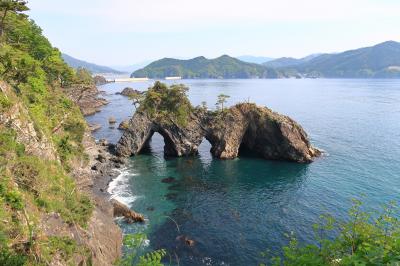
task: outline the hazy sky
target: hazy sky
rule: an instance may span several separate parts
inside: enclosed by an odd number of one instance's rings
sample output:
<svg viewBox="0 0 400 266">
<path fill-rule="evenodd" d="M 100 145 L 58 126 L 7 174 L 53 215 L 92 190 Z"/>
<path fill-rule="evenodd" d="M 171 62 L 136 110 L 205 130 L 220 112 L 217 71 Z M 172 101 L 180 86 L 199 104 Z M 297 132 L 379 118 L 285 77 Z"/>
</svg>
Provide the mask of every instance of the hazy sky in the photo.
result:
<svg viewBox="0 0 400 266">
<path fill-rule="evenodd" d="M 74 57 L 105 65 L 127 65 L 164 57 L 193 57 L 201 55 L 212 58 L 226 53 L 233 56 L 252 55 L 275 57 L 288 56 L 299 57 L 318 52 L 334 52 L 371 45 L 388 40 L 400 41 L 400 0 L 232 0 L 203 0 L 199 1 L 185 0 L 29 0 L 30 15 L 43 29 L 45 34 L 55 46 Z"/>
</svg>

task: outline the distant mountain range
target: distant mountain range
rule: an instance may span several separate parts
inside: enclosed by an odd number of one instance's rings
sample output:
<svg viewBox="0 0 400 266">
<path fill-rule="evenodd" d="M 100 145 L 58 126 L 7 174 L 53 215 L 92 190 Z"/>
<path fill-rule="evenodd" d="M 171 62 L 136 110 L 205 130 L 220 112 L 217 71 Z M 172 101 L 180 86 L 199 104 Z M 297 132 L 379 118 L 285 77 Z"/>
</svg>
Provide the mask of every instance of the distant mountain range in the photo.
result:
<svg viewBox="0 0 400 266">
<path fill-rule="evenodd" d="M 238 59 L 244 62 L 260 64 L 262 64 L 269 61 L 274 60 L 275 58 L 259 56 L 246 55 L 235 57 Z"/>
<path fill-rule="evenodd" d="M 275 68 L 279 68 L 299 65 L 308 62 L 313 59 L 321 55 L 322 54 L 314 54 L 298 59 L 290 57 L 284 57 L 272 60 L 270 60 L 262 62 L 263 65 L 266 66 Z"/>
<path fill-rule="evenodd" d="M 374 46 L 347 51 L 335 54 L 322 54 L 306 62 L 296 65 L 288 66 L 305 75 L 310 75 L 314 77 L 339 78 L 400 78 L 400 43 L 392 41 L 388 41 Z"/>
<path fill-rule="evenodd" d="M 154 62 L 143 68 L 132 73 L 131 77 L 164 78 L 170 76 L 179 76 L 186 79 L 193 78 L 208 78 L 212 79 L 221 78 L 231 79 L 240 78 L 278 78 L 279 74 L 276 70 L 259 64 L 244 62 L 236 58 L 225 55 L 214 59 L 208 59 L 202 56 L 187 60 L 182 60 L 169 58 L 165 58 Z"/>
<path fill-rule="evenodd" d="M 62 57 L 67 64 L 71 67 L 76 69 L 80 67 L 86 69 L 95 74 L 104 73 L 118 74 L 122 74 L 123 72 L 116 70 L 106 66 L 103 66 L 91 63 L 81 60 L 77 59 L 73 57 L 63 53 Z"/>
<path fill-rule="evenodd" d="M 260 64 L 245 62 L 244 61 L 257 60 L 256 57 L 246 56 L 240 57 L 242 60 L 225 55 L 214 59 L 208 59 L 202 56 L 187 60 L 181 60 L 170 58 L 165 58 L 154 62 L 143 68 L 132 73 L 131 77 L 164 78 L 170 76 L 179 76 L 183 78 L 287 78 L 294 77 L 299 78 L 304 77 L 317 78 L 321 77 L 330 78 L 400 78 L 400 43 L 393 41 L 388 41 L 374 46 L 357 49 L 334 54 L 315 54 L 299 59 L 287 57 L 271 60 L 267 57 L 267 62 Z"/>
</svg>

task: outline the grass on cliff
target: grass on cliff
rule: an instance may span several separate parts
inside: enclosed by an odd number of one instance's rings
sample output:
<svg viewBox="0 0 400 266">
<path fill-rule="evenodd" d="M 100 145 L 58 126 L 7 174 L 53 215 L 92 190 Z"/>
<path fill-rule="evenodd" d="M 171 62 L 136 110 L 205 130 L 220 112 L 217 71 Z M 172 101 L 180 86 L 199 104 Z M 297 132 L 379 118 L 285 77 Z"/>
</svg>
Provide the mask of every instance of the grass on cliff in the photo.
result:
<svg viewBox="0 0 400 266">
<path fill-rule="evenodd" d="M 3 31 L 0 37 L 0 80 L 7 82 L 12 88 L 12 92 L 5 94 L 0 91 L 0 112 L 9 112 L 13 106 L 21 105 L 29 112 L 19 114 L 18 119 L 31 121 L 38 137 L 50 140 L 56 149 L 56 154 L 60 161 L 50 161 L 26 153 L 24 145 L 18 142 L 16 133 L 6 125 L 0 125 L 0 265 L 47 265 L 54 255 L 61 255 L 63 261 L 67 264 L 73 254 L 81 254 L 85 247 L 81 247 L 71 239 L 46 238 L 41 229 L 43 217 L 51 212 L 58 213 L 63 221 L 71 225 L 85 227 L 91 215 L 93 206 L 89 198 L 77 189 L 75 182 L 68 174 L 75 162 L 85 162 L 86 158 L 82 143 L 86 124 L 77 106 L 63 94 L 61 89 L 76 83 L 87 83 L 91 77 L 83 70 L 76 72 L 63 61 L 60 51 L 53 47 L 36 24 L 25 15 L 16 10 L 9 10 L 6 14 L 1 5 L 0 12 L 6 15 L 2 27 Z M 12 0 L 7 3 L 18 2 L 24 5 L 23 1 Z"/>
<path fill-rule="evenodd" d="M 43 214 L 52 212 L 59 213 L 62 219 L 68 224 L 86 227 L 87 222 L 91 215 L 93 206 L 89 198 L 85 195 L 77 191 L 74 180 L 66 174 L 64 169 L 59 162 L 53 161 L 45 161 L 40 158 L 26 154 L 24 146 L 17 142 L 15 133 L 11 130 L 4 128 L 0 128 L 0 238 L 6 247 L 11 246 L 18 247 L 18 243 L 23 243 L 31 249 L 35 250 L 46 246 L 40 243 L 47 240 L 41 238 L 40 224 Z"/>
</svg>

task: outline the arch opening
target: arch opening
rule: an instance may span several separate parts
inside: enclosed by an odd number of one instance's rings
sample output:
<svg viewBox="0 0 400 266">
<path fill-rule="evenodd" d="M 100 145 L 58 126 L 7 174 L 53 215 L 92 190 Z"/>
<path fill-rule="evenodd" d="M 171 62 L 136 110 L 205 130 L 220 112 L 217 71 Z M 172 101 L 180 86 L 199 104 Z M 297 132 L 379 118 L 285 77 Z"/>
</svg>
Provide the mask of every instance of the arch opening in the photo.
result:
<svg viewBox="0 0 400 266">
<path fill-rule="evenodd" d="M 201 142 L 199 146 L 198 147 L 198 154 L 202 157 L 207 157 L 211 156 L 211 152 L 212 146 L 211 142 L 206 138 L 204 137 Z"/>
</svg>

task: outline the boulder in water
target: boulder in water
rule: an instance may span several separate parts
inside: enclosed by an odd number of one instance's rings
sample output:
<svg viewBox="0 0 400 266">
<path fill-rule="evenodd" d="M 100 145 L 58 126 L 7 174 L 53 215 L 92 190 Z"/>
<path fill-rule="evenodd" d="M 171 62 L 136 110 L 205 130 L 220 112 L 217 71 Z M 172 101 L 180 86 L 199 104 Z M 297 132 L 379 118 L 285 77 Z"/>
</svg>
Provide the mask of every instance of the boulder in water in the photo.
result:
<svg viewBox="0 0 400 266">
<path fill-rule="evenodd" d="M 125 205 L 118 201 L 112 198 L 111 203 L 113 206 L 113 213 L 114 217 L 124 217 L 126 222 L 129 223 L 140 222 L 144 222 L 144 216 L 141 214 L 135 212 L 130 209 Z"/>
</svg>

